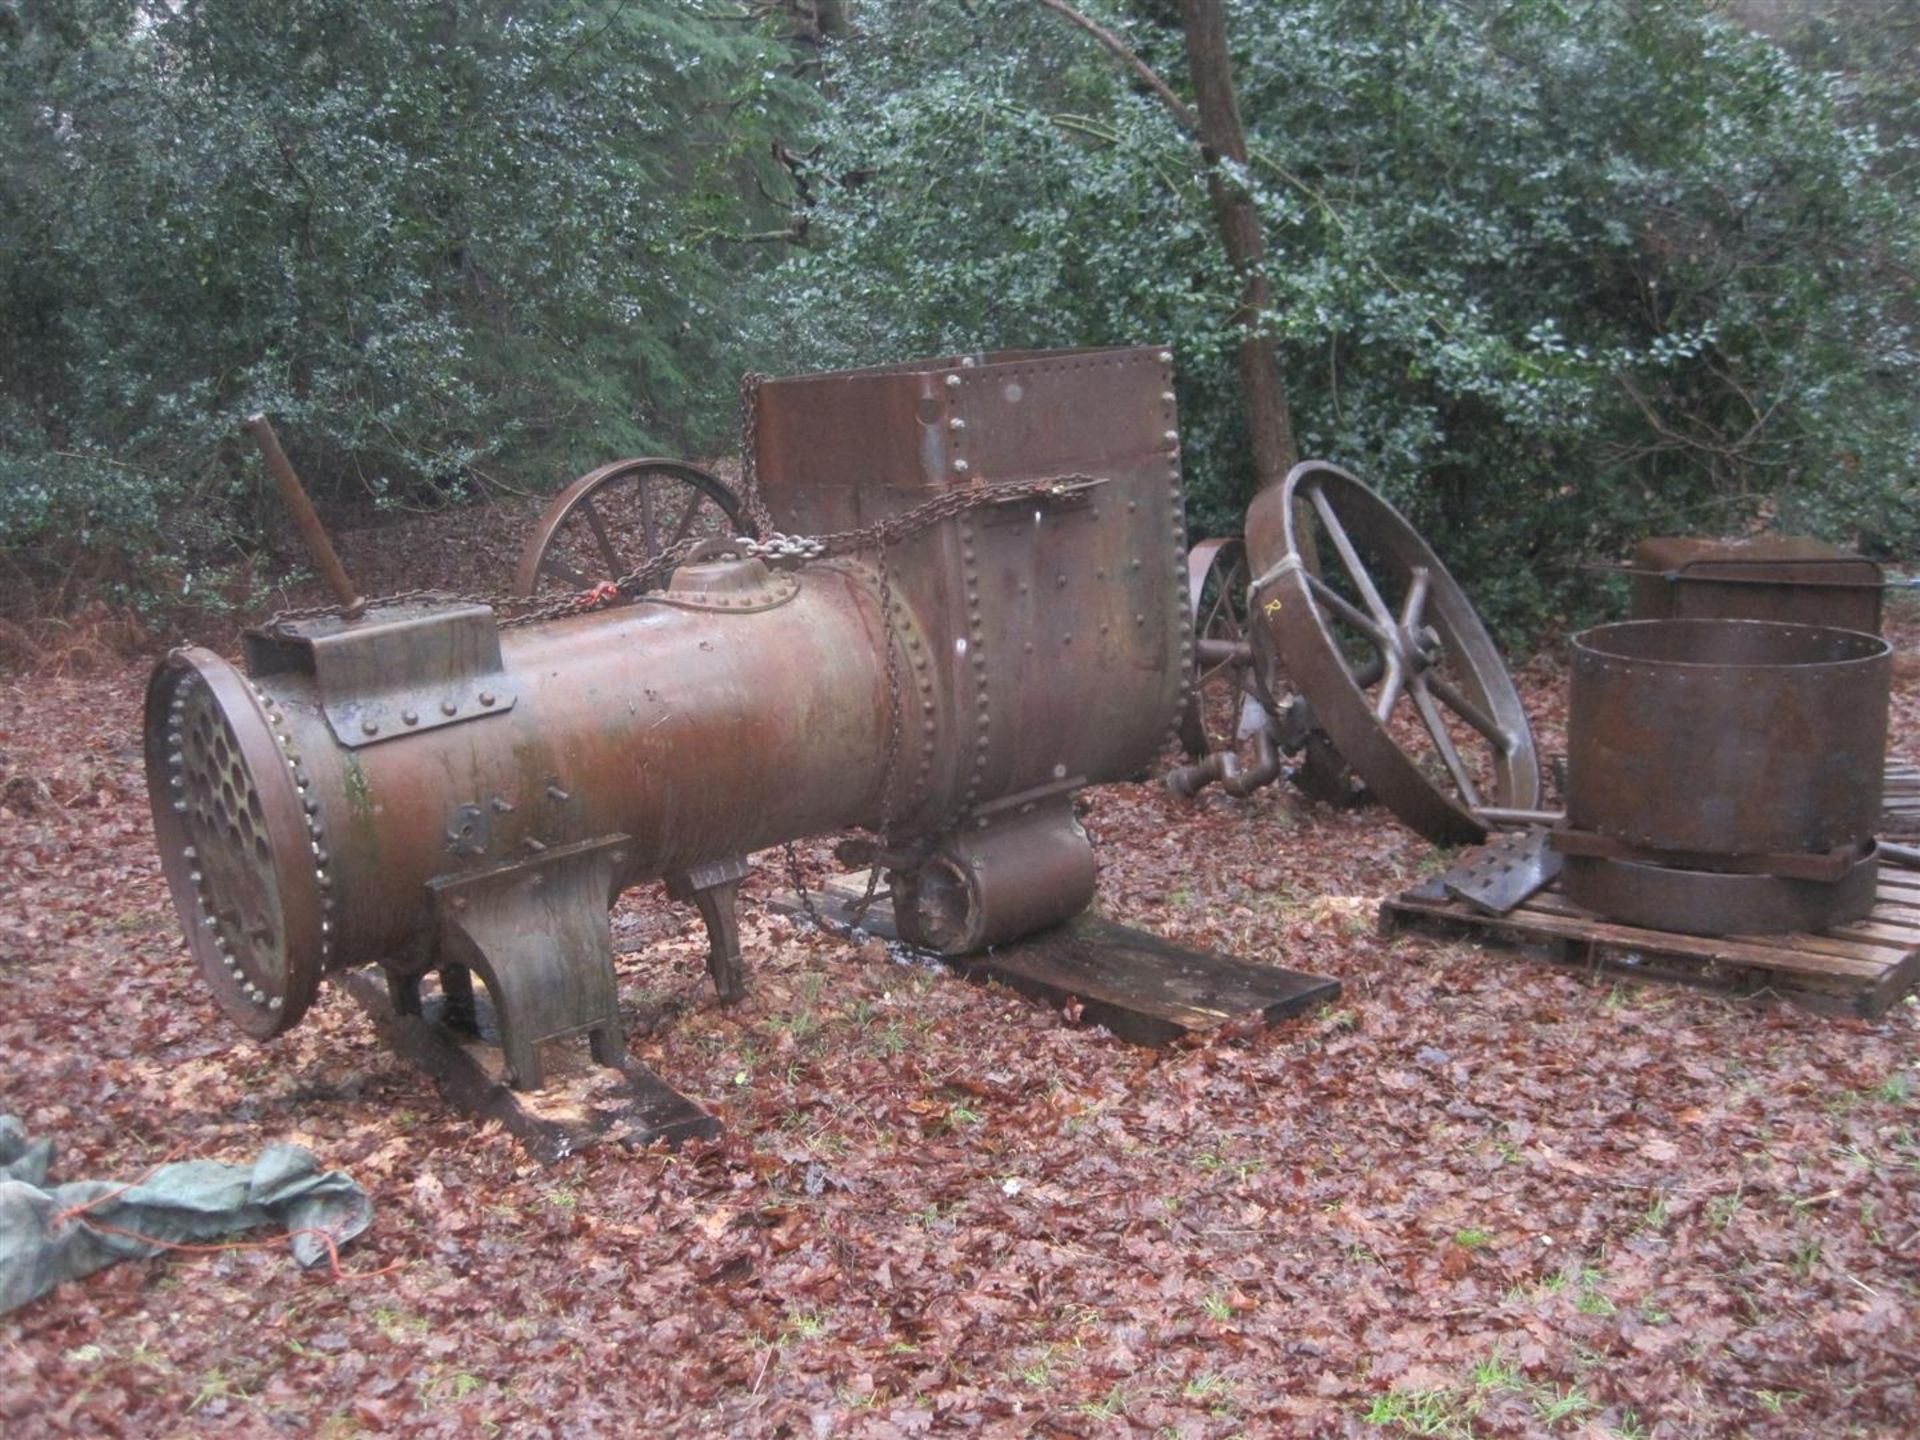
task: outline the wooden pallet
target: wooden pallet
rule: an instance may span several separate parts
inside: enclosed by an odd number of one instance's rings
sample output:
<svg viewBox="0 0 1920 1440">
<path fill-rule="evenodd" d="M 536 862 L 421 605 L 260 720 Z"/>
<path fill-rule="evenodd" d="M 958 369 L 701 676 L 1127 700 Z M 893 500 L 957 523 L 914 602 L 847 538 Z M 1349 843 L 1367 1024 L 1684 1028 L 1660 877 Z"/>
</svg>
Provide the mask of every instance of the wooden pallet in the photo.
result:
<svg viewBox="0 0 1920 1440">
<path fill-rule="evenodd" d="M 1510 946 L 1551 962 L 1633 978 L 1689 983 L 1741 994 L 1773 993 L 1818 1011 L 1877 1017 L 1920 981 L 1920 872 L 1882 865 L 1876 906 L 1864 920 L 1814 934 L 1731 937 L 1692 936 L 1606 922 L 1579 908 L 1550 886 L 1505 916 L 1481 915 L 1454 901 L 1425 899 L 1412 892 L 1382 902 L 1379 921 L 1384 932 L 1410 929 L 1482 939 Z"/>
<path fill-rule="evenodd" d="M 1080 1017 L 1136 1044 L 1160 1045 L 1242 1023 L 1271 1024 L 1336 1001 L 1342 992 L 1339 981 L 1245 960 L 1216 951 L 1192 949 L 1088 913 L 1064 923 L 978 955 L 943 960 L 961 975 L 976 982 L 996 981 L 1052 1006 L 1077 1005 Z M 865 873 L 836 878 L 811 896 L 816 909 L 831 923 L 844 924 L 865 888 Z M 891 907 L 884 887 L 860 925 L 883 940 L 898 940 Z M 771 908 L 800 918 L 806 913 L 798 897 L 785 892 L 770 899 Z"/>
<path fill-rule="evenodd" d="M 1886 763 L 1883 796 L 1883 819 L 1879 833 L 1884 838 L 1895 840 L 1920 839 L 1920 766 L 1890 760 Z"/>
</svg>

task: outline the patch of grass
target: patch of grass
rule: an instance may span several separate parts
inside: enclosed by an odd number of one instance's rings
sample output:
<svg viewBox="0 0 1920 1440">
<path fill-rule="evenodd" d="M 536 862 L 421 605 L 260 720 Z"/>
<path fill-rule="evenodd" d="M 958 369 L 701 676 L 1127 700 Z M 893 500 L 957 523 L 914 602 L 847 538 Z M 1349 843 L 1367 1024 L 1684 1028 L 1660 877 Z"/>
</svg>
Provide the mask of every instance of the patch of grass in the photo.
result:
<svg viewBox="0 0 1920 1440">
<path fill-rule="evenodd" d="M 961 1127 L 979 1125 L 985 1121 L 983 1115 L 962 1104 L 954 1104 L 949 1109 L 945 1118 L 949 1128 L 957 1129 Z"/>
<path fill-rule="evenodd" d="M 1216 1294 L 1210 1294 L 1202 1300 L 1202 1308 L 1207 1315 L 1216 1322 L 1225 1323 L 1232 1319 L 1232 1306 L 1226 1297 Z"/>
<path fill-rule="evenodd" d="M 1123 1388 L 1116 1384 L 1101 1400 L 1085 1402 L 1076 1407 L 1077 1412 L 1091 1418 L 1111 1420 L 1120 1418 L 1127 1413 L 1128 1398 Z"/>
<path fill-rule="evenodd" d="M 1182 1396 L 1191 1402 L 1219 1404 L 1231 1400 L 1234 1388 L 1233 1383 L 1217 1373 L 1203 1372 L 1188 1379 L 1182 1389 Z"/>
<path fill-rule="evenodd" d="M 1375 1397 L 1364 1416 L 1367 1423 L 1419 1437 L 1467 1437 L 1472 1435 L 1472 1411 L 1460 1397 L 1447 1390 L 1392 1392 Z"/>
<path fill-rule="evenodd" d="M 1600 1290 L 1583 1289 L 1576 1300 L 1576 1308 L 1580 1313 L 1605 1317 L 1615 1313 L 1616 1307 L 1613 1301 Z"/>
<path fill-rule="evenodd" d="M 1552 1426 L 1597 1409 L 1596 1405 L 1576 1384 L 1564 1388 L 1548 1387 L 1534 1400 L 1535 1413 L 1543 1423 Z"/>
<path fill-rule="evenodd" d="M 1913 1093 L 1912 1077 L 1906 1070 L 1897 1070 L 1888 1075 L 1876 1091 L 1876 1097 L 1884 1103 L 1902 1105 L 1907 1104 Z"/>
<path fill-rule="evenodd" d="M 1809 1278 L 1823 1256 L 1823 1245 L 1817 1238 L 1809 1238 L 1795 1248 L 1789 1259 L 1790 1268 L 1795 1276 L 1803 1280 Z"/>
<path fill-rule="evenodd" d="M 829 1326 L 824 1316 L 812 1311 L 793 1311 L 788 1314 L 781 1333 L 782 1342 L 793 1340 L 809 1341 L 824 1337 L 828 1332 Z"/>
<path fill-rule="evenodd" d="M 1474 1389 L 1484 1392 L 1495 1392 L 1511 1390 L 1523 1390 L 1528 1387 L 1517 1364 L 1506 1357 L 1503 1352 L 1496 1350 L 1493 1355 L 1475 1364 L 1471 1372 Z"/>
<path fill-rule="evenodd" d="M 1714 1197 L 1708 1204 L 1706 1214 L 1709 1225 L 1716 1230 L 1724 1230 L 1739 1213 L 1744 1203 L 1743 1190 L 1738 1187 L 1728 1195 Z"/>
<path fill-rule="evenodd" d="M 1657 1231 L 1665 1229 L 1668 1219 L 1668 1199 L 1665 1191 L 1660 1191 L 1653 1195 L 1640 1222 L 1640 1229 Z"/>
<path fill-rule="evenodd" d="M 248 1393 L 216 1366 L 206 1373 L 194 1397 L 186 1408 L 191 1412 L 217 1399 L 249 1399 Z"/>
<path fill-rule="evenodd" d="M 420 1388 L 419 1395 L 423 1403 L 432 1404 L 457 1403 L 484 1387 L 488 1383 L 484 1378 L 470 1371 L 435 1372 Z"/>
<path fill-rule="evenodd" d="M 774 1031 L 788 1033 L 797 1041 L 806 1039 L 820 1029 L 820 1023 L 810 1009 L 804 1009 L 789 1015 L 771 1016 L 767 1023 Z"/>
<path fill-rule="evenodd" d="M 1803 1398 L 1803 1392 L 1790 1390 L 1776 1391 L 1763 1389 L 1753 1392 L 1755 1400 L 1769 1413 L 1776 1415 L 1783 1413 L 1786 1407 Z"/>
<path fill-rule="evenodd" d="M 370 1315 L 375 1324 L 389 1341 L 397 1341 L 409 1335 L 423 1334 L 431 1328 L 429 1322 L 423 1317 L 410 1315 L 385 1307 L 376 1307 Z"/>
<path fill-rule="evenodd" d="M 1495 1237 L 1492 1231 L 1470 1227 L 1457 1230 L 1453 1238 L 1456 1244 L 1467 1250 L 1475 1250 L 1485 1248 L 1491 1244 Z"/>
</svg>

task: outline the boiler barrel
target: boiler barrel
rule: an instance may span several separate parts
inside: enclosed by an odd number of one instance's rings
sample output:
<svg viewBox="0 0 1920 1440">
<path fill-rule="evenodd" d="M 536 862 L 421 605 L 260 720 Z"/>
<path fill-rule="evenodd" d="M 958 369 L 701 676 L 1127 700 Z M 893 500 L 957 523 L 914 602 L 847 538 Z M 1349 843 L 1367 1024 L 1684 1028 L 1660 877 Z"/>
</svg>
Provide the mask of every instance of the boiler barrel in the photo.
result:
<svg viewBox="0 0 1920 1440">
<path fill-rule="evenodd" d="M 651 601 L 502 632 L 496 681 L 461 696 L 458 720 L 439 717 L 432 688 L 387 703 L 382 723 L 403 733 L 369 738 L 344 725 L 314 672 L 256 664 L 250 678 L 205 650 L 176 652 L 156 673 L 148 698 L 147 749 L 158 836 L 174 897 L 219 998 L 256 1035 L 290 1026 L 319 972 L 405 957 L 431 935 L 429 882 L 615 834 L 628 835 L 619 882 L 628 885 L 809 833 L 878 823 L 891 712 L 880 598 L 859 572 L 819 565 L 784 580 L 785 601 L 750 613 L 727 613 Z M 895 607 L 896 643 L 920 643 L 904 607 Z M 902 786 L 907 801 L 931 798 Z"/>
</svg>

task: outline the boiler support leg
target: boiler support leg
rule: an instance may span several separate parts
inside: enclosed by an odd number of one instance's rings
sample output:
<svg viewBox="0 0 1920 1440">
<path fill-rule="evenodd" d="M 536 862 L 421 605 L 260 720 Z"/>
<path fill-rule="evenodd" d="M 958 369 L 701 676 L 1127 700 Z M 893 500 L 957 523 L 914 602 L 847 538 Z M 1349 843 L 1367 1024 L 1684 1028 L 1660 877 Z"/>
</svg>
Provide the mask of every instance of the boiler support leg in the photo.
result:
<svg viewBox="0 0 1920 1440">
<path fill-rule="evenodd" d="M 478 971 L 495 1003 L 507 1066 L 517 1089 L 539 1089 L 544 1081 L 543 1044 L 585 1033 L 595 1062 L 617 1068 L 624 1059 L 625 1039 L 618 1008 L 608 915 L 619 877 L 626 865 L 628 838 L 618 835 L 542 851 L 538 855 L 429 883 L 441 926 L 440 965 Z"/>
<path fill-rule="evenodd" d="M 699 910 L 709 935 L 708 967 L 720 1003 L 730 1005 L 745 997 L 744 968 L 737 916 L 738 888 L 750 869 L 745 857 L 736 857 L 698 867 L 667 879 L 669 897 L 680 901 L 691 900 Z"/>
</svg>

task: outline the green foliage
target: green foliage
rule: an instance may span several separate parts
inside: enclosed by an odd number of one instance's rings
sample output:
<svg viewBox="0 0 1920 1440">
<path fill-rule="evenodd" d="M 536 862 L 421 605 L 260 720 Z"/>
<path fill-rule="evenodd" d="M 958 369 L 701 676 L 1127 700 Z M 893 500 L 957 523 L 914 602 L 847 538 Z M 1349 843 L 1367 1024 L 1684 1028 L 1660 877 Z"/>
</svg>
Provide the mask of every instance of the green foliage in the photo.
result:
<svg viewBox="0 0 1920 1440">
<path fill-rule="evenodd" d="M 1917 236 L 1875 133 L 1842 123 L 1838 81 L 1808 73 L 1700 0 L 1527 0 L 1430 6 L 1415 0 L 1229 0 L 1229 27 L 1252 160 L 1239 177 L 1266 221 L 1276 303 L 1259 321 L 1277 338 L 1303 452 L 1348 463 L 1409 512 L 1497 622 L 1537 628 L 1592 600 L 1580 562 L 1650 533 L 1732 531 L 1776 522 L 1896 554 L 1920 541 L 1914 493 L 1917 356 L 1905 306 Z M 1237 529 L 1253 480 L 1237 414 L 1235 283 L 1221 259 L 1196 154 L 1167 111 L 1086 37 L 1029 0 L 983 0 L 961 7 L 867 0 L 859 34 L 829 55 L 833 110 L 819 128 L 821 188 L 806 250 L 774 275 L 755 343 L 788 366 L 865 363 L 930 351 L 1173 340 L 1179 352 L 1184 453 L 1198 530 Z M 1090 2 L 1087 8 L 1178 88 L 1186 80 L 1181 38 L 1165 8 Z"/>
<path fill-rule="evenodd" d="M 537 490 L 619 454 L 709 446 L 726 428 L 721 356 L 739 275 L 759 253 L 741 240 L 780 208 L 756 197 L 784 185 L 770 139 L 809 100 L 784 70 L 792 56 L 739 17 L 666 0 L 555 0 L 457 5 L 408 0 L 90 0 L 59 5 L 0 3 L 0 548 L 13 553 L 78 536 L 150 553 L 187 550 L 258 523 L 257 470 L 234 425 L 254 409 L 273 413 L 296 461 L 317 491 L 436 501 L 494 479 Z"/>
</svg>

